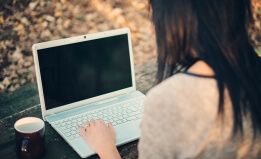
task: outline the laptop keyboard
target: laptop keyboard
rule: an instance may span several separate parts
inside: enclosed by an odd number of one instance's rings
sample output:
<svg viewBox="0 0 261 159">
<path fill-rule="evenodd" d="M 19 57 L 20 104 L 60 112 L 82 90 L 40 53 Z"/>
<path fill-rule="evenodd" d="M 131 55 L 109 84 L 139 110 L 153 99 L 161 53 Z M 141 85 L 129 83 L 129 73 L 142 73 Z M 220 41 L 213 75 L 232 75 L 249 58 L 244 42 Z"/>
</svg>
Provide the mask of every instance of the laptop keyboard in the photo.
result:
<svg viewBox="0 0 261 159">
<path fill-rule="evenodd" d="M 67 138 L 67 139 L 72 140 L 80 137 L 80 133 L 78 131 L 77 126 L 83 126 L 84 122 L 86 121 L 90 121 L 91 119 L 96 120 L 100 119 L 104 121 L 107 125 L 110 122 L 112 122 L 114 126 L 118 126 L 134 120 L 138 120 L 142 118 L 143 111 L 144 107 L 144 97 L 138 97 L 140 98 L 135 98 L 130 100 L 118 103 L 98 109 L 67 118 L 54 122 L 53 125 L 61 131 Z"/>
</svg>

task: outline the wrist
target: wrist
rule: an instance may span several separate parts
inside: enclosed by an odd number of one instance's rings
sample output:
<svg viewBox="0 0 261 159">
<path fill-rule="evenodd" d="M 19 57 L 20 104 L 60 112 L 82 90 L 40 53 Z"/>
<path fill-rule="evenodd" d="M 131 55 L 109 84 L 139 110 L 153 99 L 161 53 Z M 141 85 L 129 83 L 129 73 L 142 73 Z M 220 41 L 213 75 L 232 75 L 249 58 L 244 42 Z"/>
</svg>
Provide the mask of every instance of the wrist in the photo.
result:
<svg viewBox="0 0 261 159">
<path fill-rule="evenodd" d="M 103 149 L 103 151 L 98 153 L 99 152 L 97 152 L 99 156 L 101 159 L 121 159 L 121 158 L 117 149 L 116 146 L 113 145 L 112 147 L 109 147 L 105 149 Z"/>
</svg>

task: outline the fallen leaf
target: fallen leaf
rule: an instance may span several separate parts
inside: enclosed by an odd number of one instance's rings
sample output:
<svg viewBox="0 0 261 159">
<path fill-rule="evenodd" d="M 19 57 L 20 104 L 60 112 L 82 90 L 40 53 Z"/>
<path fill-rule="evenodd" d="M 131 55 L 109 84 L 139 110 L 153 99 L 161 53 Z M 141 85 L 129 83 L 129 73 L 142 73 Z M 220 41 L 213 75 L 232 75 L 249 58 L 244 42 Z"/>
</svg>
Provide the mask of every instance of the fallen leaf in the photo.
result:
<svg viewBox="0 0 261 159">
<path fill-rule="evenodd" d="M 26 17 L 22 17 L 24 18 L 21 18 L 21 23 L 25 25 L 29 25 L 30 24 L 27 18 Z"/>
<path fill-rule="evenodd" d="M 56 10 L 54 15 L 55 17 L 59 17 L 62 16 L 62 12 L 60 10 Z"/>
<path fill-rule="evenodd" d="M 15 90 L 14 86 L 12 85 L 9 89 L 8 87 L 8 91 L 11 92 Z"/>
<path fill-rule="evenodd" d="M 21 79 L 20 82 L 22 85 L 26 83 L 26 79 Z"/>
<path fill-rule="evenodd" d="M 12 56 L 12 61 L 15 62 L 22 58 L 23 56 L 21 52 L 21 50 L 18 46 Z"/>
<path fill-rule="evenodd" d="M 11 83 L 8 77 L 5 77 L 2 83 L 2 84 L 4 87 L 8 87 Z"/>
<path fill-rule="evenodd" d="M 23 66 L 26 67 L 28 67 L 32 65 L 32 62 L 30 61 L 26 61 Z"/>
<path fill-rule="evenodd" d="M 4 22 L 4 18 L 1 14 L 0 19 L 0 24 L 3 24 Z"/>
<path fill-rule="evenodd" d="M 65 3 L 67 1 L 65 0 L 60 0 L 61 3 Z"/>
<path fill-rule="evenodd" d="M 47 38 L 51 36 L 51 34 L 50 30 L 44 30 L 41 34 L 40 36 L 42 39 Z"/>
<path fill-rule="evenodd" d="M 34 1 L 36 2 L 32 2 L 29 4 L 29 8 L 32 10 L 34 10 L 38 4 L 40 2 L 38 1 Z"/>
<path fill-rule="evenodd" d="M 54 17 L 50 15 L 45 15 L 45 19 L 50 22 L 54 22 L 55 21 L 55 17 Z"/>
<path fill-rule="evenodd" d="M 66 30 L 68 28 L 71 23 L 71 20 L 70 19 L 66 19 L 64 23 L 63 22 L 63 26 Z"/>
<path fill-rule="evenodd" d="M 43 29 L 46 29 L 48 26 L 48 22 L 46 21 L 44 21 L 41 25 Z"/>
<path fill-rule="evenodd" d="M 5 88 L 3 84 L 1 82 L 0 84 L 0 92 L 4 92 Z"/>
</svg>

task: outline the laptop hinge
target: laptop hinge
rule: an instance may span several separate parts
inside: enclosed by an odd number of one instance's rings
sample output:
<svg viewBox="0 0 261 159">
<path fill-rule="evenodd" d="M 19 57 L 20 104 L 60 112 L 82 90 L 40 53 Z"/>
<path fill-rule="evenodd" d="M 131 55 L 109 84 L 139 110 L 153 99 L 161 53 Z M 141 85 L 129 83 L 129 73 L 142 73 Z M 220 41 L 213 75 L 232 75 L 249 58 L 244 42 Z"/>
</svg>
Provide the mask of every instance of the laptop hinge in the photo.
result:
<svg viewBox="0 0 261 159">
<path fill-rule="evenodd" d="M 119 99 L 116 97 L 112 98 L 111 98 L 98 102 L 97 103 L 97 104 L 101 104 L 113 101 Z"/>
<path fill-rule="evenodd" d="M 51 113 L 50 116 L 56 116 L 56 113 Z"/>
</svg>

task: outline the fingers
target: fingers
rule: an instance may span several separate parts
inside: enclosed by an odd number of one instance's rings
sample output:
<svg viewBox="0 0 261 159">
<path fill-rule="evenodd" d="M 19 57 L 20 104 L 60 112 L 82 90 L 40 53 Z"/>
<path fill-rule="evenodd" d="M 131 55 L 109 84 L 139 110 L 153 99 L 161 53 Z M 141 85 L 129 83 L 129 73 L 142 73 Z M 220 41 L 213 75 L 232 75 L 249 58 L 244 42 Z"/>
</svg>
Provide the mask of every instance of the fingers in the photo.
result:
<svg viewBox="0 0 261 159">
<path fill-rule="evenodd" d="M 86 131 L 85 130 L 85 129 L 80 126 L 78 126 L 78 130 L 82 136 L 84 136 Z"/>
<path fill-rule="evenodd" d="M 112 122 L 110 122 L 109 121 L 108 126 L 110 129 L 114 129 Z"/>
<path fill-rule="evenodd" d="M 87 129 L 90 125 L 88 121 L 87 120 L 84 124 L 84 128 Z"/>
<path fill-rule="evenodd" d="M 114 134 L 115 132 L 114 127 L 112 123 L 113 122 L 109 122 L 108 127 Z"/>
<path fill-rule="evenodd" d="M 99 125 L 104 125 L 104 126 L 106 125 L 103 120 L 100 119 L 96 121 L 92 119 L 91 119 L 89 123 L 88 121 L 84 122 L 84 123 L 83 127 L 79 126 L 78 125 L 79 132 L 80 130 L 84 133 L 86 133 L 88 128 L 95 127 Z M 109 124 L 108 122 L 108 127 L 109 129 L 114 130 L 112 122 L 110 122 Z"/>
<path fill-rule="evenodd" d="M 102 119 L 100 119 L 95 122 L 102 125 L 107 125 L 105 123 Z"/>
<path fill-rule="evenodd" d="M 95 122 L 92 118 L 89 123 L 90 127 L 93 126 L 95 126 Z"/>
<path fill-rule="evenodd" d="M 116 135 L 112 122 L 109 122 L 108 127 L 111 133 L 115 143 L 116 140 Z"/>
</svg>

